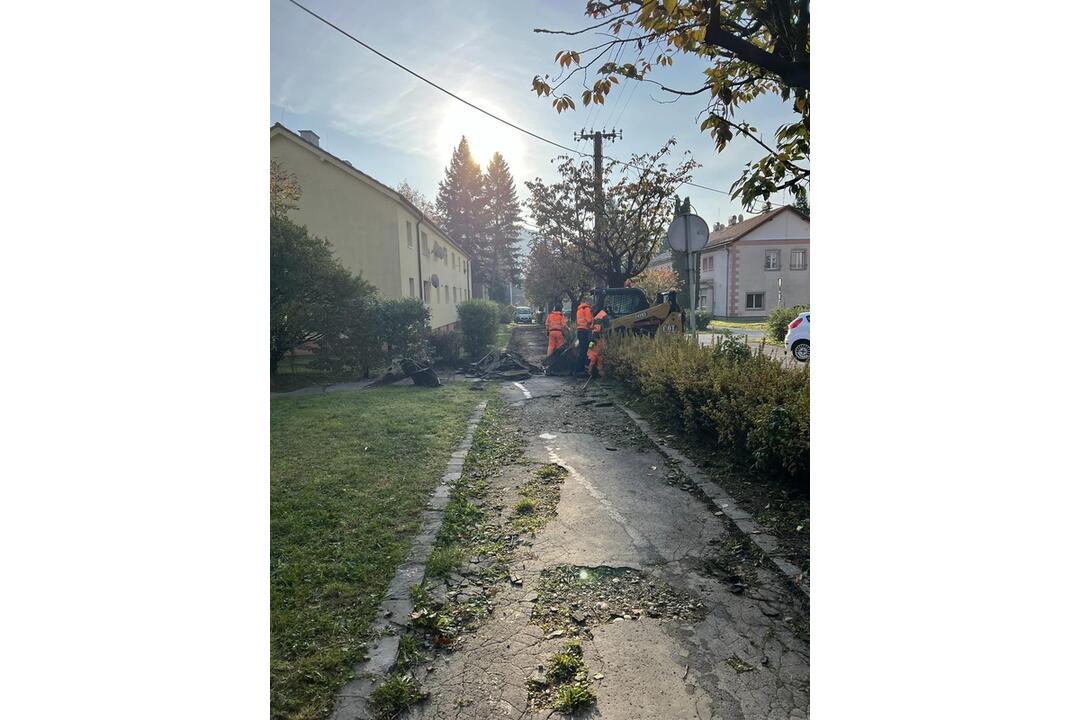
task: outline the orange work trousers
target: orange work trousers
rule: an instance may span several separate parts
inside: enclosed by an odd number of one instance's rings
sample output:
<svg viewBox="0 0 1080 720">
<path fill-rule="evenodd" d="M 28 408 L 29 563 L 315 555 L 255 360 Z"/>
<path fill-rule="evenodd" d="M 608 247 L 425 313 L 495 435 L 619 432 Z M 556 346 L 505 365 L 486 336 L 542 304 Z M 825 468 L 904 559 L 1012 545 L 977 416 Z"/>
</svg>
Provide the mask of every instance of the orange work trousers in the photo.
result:
<svg viewBox="0 0 1080 720">
<path fill-rule="evenodd" d="M 600 352 L 602 348 L 601 344 L 597 342 L 587 350 L 588 371 L 590 375 L 594 374 L 603 375 L 602 361 L 600 356 Z"/>
<path fill-rule="evenodd" d="M 549 356 L 557 349 L 562 347 L 565 343 L 565 339 L 561 330 L 551 330 L 549 333 L 549 340 L 547 354 Z"/>
</svg>

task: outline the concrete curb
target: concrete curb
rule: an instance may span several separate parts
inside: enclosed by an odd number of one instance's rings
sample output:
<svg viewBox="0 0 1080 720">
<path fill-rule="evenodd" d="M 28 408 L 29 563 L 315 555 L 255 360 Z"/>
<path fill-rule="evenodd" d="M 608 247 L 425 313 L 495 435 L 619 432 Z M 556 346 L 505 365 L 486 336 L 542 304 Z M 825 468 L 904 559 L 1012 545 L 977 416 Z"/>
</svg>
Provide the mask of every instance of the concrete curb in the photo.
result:
<svg viewBox="0 0 1080 720">
<path fill-rule="evenodd" d="M 798 568 L 786 560 L 776 556 L 780 546 L 778 540 L 773 536 L 767 533 L 752 519 L 750 514 L 739 507 L 733 498 L 703 472 L 687 457 L 677 449 L 669 445 L 652 429 L 644 418 L 624 405 L 618 402 L 614 404 L 627 414 L 663 455 L 676 464 L 692 483 L 712 501 L 736 526 L 739 530 L 763 552 L 783 575 L 808 598 L 810 594 L 809 582 Z"/>
<path fill-rule="evenodd" d="M 465 459 L 472 445 L 475 433 L 488 402 L 484 400 L 479 403 L 467 423 L 465 436 L 450 458 L 445 472 L 433 493 L 423 514 L 419 531 L 412 541 L 409 552 L 404 562 L 398 567 L 372 625 L 372 632 L 375 638 L 368 646 L 368 658 L 353 669 L 354 678 L 338 693 L 336 705 L 330 720 L 354 720 L 367 717 L 367 699 L 378 681 L 388 673 L 396 658 L 401 632 L 408 624 L 413 609 L 410 588 L 421 581 L 437 535 L 442 524 L 444 511 L 449 501 L 451 486 L 460 479 Z"/>
</svg>

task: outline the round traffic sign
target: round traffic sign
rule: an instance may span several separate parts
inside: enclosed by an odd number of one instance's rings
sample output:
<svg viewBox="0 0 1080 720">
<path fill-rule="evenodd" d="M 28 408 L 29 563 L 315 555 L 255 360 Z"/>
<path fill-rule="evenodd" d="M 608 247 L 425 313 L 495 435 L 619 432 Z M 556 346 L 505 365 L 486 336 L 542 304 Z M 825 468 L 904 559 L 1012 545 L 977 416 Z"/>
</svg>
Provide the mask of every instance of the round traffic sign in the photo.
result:
<svg viewBox="0 0 1080 720">
<path fill-rule="evenodd" d="M 707 244 L 709 235 L 708 225 L 701 217 L 694 214 L 683 214 L 675 217 L 670 226 L 667 233 L 668 241 L 673 250 L 681 252 L 699 252 Z"/>
</svg>

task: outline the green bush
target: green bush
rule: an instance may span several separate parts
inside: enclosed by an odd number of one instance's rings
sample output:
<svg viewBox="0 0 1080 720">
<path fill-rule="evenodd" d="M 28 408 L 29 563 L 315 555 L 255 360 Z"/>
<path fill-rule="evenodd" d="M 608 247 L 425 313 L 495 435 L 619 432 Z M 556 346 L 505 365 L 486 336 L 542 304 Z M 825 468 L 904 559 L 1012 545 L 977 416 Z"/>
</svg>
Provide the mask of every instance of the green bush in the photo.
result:
<svg viewBox="0 0 1080 720">
<path fill-rule="evenodd" d="M 709 323 L 713 318 L 711 311 L 699 309 L 700 310 L 695 311 L 696 327 L 701 330 L 707 327 Z"/>
<path fill-rule="evenodd" d="M 423 361 L 429 358 L 431 353 L 430 336 L 430 311 L 419 298 L 405 298 L 392 300 L 384 300 L 380 303 L 379 314 L 382 338 L 390 358 L 401 356 L 408 357 Z"/>
<path fill-rule="evenodd" d="M 494 343 L 499 323 L 499 306 L 494 302 L 488 300 L 470 299 L 459 304 L 457 308 L 461 331 L 463 333 L 465 350 L 469 357 L 474 360 L 478 359 L 488 352 L 490 346 Z"/>
<path fill-rule="evenodd" d="M 648 400 L 662 417 L 681 426 L 689 433 L 714 438 L 719 450 L 733 461 L 756 473 L 786 481 L 805 489 L 809 487 L 809 369 L 788 369 L 767 355 L 754 352 L 743 343 L 727 335 L 717 345 L 704 347 L 695 344 L 689 338 L 665 336 L 653 339 L 633 336 L 607 341 L 603 352 L 605 366 L 612 376 Z"/>
<path fill-rule="evenodd" d="M 337 332 L 341 321 L 339 308 L 353 299 L 373 293 L 375 289 L 347 271 L 334 256 L 328 241 L 309 235 L 307 228 L 275 215 L 270 221 L 270 363 L 271 375 L 275 374 L 279 363 L 286 353 L 307 343 L 318 342 L 325 336 Z"/>
<path fill-rule="evenodd" d="M 801 312 L 806 312 L 809 308 L 806 306 L 795 306 L 790 308 L 778 307 L 770 312 L 766 320 L 767 336 L 778 342 L 783 342 L 787 329 L 788 324 Z"/>
<path fill-rule="evenodd" d="M 459 331 L 455 330 L 444 333 L 438 333 L 432 336 L 431 340 L 436 359 L 443 363 L 454 364 L 459 360 L 464 342 L 464 335 Z"/>
<path fill-rule="evenodd" d="M 500 308 L 499 315 L 499 323 L 505 324 L 513 322 L 516 309 L 514 305 L 505 305 Z"/>
</svg>

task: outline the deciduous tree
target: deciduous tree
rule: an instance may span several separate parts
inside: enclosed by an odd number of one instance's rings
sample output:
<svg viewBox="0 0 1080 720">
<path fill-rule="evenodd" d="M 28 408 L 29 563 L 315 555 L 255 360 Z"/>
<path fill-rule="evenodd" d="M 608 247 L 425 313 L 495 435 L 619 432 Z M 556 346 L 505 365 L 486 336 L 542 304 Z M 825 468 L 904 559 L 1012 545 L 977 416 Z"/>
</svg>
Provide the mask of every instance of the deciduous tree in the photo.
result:
<svg viewBox="0 0 1080 720">
<path fill-rule="evenodd" d="M 658 293 L 674 289 L 681 290 L 684 286 L 680 278 L 671 267 L 665 266 L 649 268 L 631 280 L 632 286 L 639 288 L 644 292 L 651 303 Z"/>
<path fill-rule="evenodd" d="M 395 190 L 424 214 L 430 222 L 438 226 L 443 226 L 445 223 L 445 219 L 440 212 L 434 203 L 430 201 L 427 197 L 417 190 L 413 188 L 406 182 L 401 182 Z"/>
<path fill-rule="evenodd" d="M 809 182 L 810 126 L 810 21 L 809 0 L 634 0 L 620 1 L 587 0 L 584 15 L 600 22 L 576 31 L 536 29 L 536 32 L 576 36 L 595 29 L 609 38 L 587 49 L 561 51 L 555 56 L 560 68 L 558 76 L 535 76 L 532 87 L 539 96 L 550 97 L 557 112 L 577 106 L 564 85 L 577 75 L 582 81 L 581 103 L 603 103 L 613 87 L 623 81 L 647 83 L 674 97 L 695 96 L 703 98 L 701 130 L 708 131 L 720 152 L 738 134 L 760 146 L 766 152 L 757 162 L 749 163 L 730 190 L 747 207 L 787 189 L 798 198 L 805 194 Z M 790 102 L 798 120 L 780 126 L 771 142 L 763 139 L 757 129 L 735 117 L 738 108 L 768 93 Z M 649 76 L 658 68 L 672 65 L 677 55 L 690 55 L 707 60 L 701 86 L 673 89 Z M 621 62 L 604 59 L 614 47 L 632 51 L 632 55 Z"/>
<path fill-rule="evenodd" d="M 524 290 L 530 302 L 535 305 L 546 307 L 567 297 L 575 307 L 594 285 L 592 274 L 581 261 L 580 254 L 573 244 L 561 245 L 557 239 L 535 236 L 531 242 L 524 275 Z"/>
<path fill-rule="evenodd" d="M 621 287 L 626 280 L 641 273 L 658 250 L 673 216 L 671 198 L 676 189 L 692 179 L 692 170 L 699 166 L 687 153 L 675 168 L 669 168 L 666 161 L 676 141 L 670 140 L 654 153 L 633 156 L 629 164 L 608 160 L 603 167 L 604 203 L 600 216 L 601 231 L 598 239 L 593 232 L 596 219 L 592 161 L 579 161 L 566 156 L 559 157 L 561 181 L 548 184 L 539 179 L 526 183 L 531 192 L 528 205 L 541 237 L 545 238 L 557 250 L 573 247 L 580 262 L 600 281 L 611 287 Z"/>
<path fill-rule="evenodd" d="M 286 217 L 289 210 L 298 208 L 301 195 L 301 188 L 295 175 L 286 170 L 278 161 L 272 159 L 270 169 L 270 208 L 272 217 Z"/>
<path fill-rule="evenodd" d="M 334 319 L 341 306 L 370 286 L 350 274 L 333 255 L 328 241 L 308 235 L 307 229 L 296 224 L 286 218 L 272 215 L 270 225 L 270 358 L 271 374 L 276 373 L 278 364 L 287 352 L 306 343 L 319 341 L 328 328 L 336 327 Z"/>
</svg>

